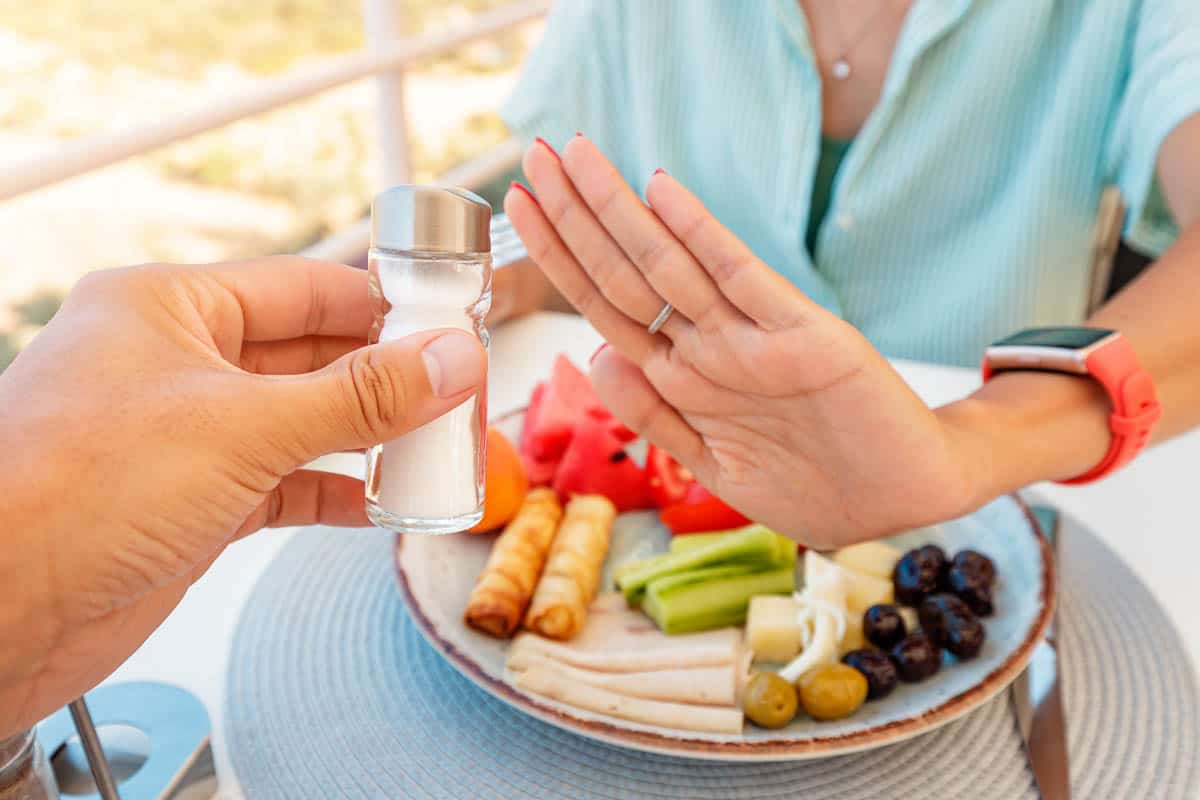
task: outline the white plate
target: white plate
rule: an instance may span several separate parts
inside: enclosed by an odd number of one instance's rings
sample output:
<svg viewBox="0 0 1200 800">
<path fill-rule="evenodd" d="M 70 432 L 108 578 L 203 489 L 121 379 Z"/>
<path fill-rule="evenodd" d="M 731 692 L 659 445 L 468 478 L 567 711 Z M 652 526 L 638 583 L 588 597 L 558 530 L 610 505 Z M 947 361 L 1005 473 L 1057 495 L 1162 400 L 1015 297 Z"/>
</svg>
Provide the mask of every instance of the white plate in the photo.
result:
<svg viewBox="0 0 1200 800">
<path fill-rule="evenodd" d="M 892 538 L 892 542 L 904 550 L 927 542 L 941 545 L 949 554 L 968 547 L 990 556 L 999 572 L 995 596 L 996 613 L 984 620 L 988 638 L 978 658 L 958 664 L 949 654 L 940 672 L 923 683 L 899 686 L 889 697 L 867 703 L 849 719 L 819 723 L 801 715 L 785 730 L 767 731 L 747 724 L 740 735 L 687 732 L 633 723 L 580 710 L 518 690 L 503 679 L 507 643 L 472 631 L 462 623 L 462 615 L 471 589 L 489 554 L 494 535 L 397 536 L 396 565 L 400 589 L 413 619 L 428 641 L 467 678 L 518 710 L 580 735 L 648 752 L 720 760 L 783 760 L 821 757 L 863 750 L 894 743 L 936 728 L 976 708 L 1006 687 L 1024 668 L 1049 621 L 1055 597 L 1055 576 L 1048 549 L 1026 507 L 1015 497 L 1003 497 L 968 517 Z M 668 534 L 652 511 L 620 515 L 615 526 L 604 582 L 609 587 L 607 569 L 624 561 L 667 549 Z"/>
</svg>

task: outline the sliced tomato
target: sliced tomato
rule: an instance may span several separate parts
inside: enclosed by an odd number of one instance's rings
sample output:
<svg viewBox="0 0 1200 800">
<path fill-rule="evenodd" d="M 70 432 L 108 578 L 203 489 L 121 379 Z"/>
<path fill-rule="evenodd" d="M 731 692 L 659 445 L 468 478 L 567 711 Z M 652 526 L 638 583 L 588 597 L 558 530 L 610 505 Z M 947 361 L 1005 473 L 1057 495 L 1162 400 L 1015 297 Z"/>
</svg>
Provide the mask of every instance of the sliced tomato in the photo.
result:
<svg viewBox="0 0 1200 800">
<path fill-rule="evenodd" d="M 681 465 L 671 455 L 650 444 L 647 452 L 646 473 L 651 495 L 657 507 L 664 508 L 683 502 L 686 498 L 690 487 L 696 482 L 691 472 Z"/>
<path fill-rule="evenodd" d="M 665 508 L 660 515 L 663 523 L 674 534 L 681 534 L 734 529 L 748 524 L 752 521 L 722 501 L 697 482 L 689 488 L 685 500 Z"/>
</svg>

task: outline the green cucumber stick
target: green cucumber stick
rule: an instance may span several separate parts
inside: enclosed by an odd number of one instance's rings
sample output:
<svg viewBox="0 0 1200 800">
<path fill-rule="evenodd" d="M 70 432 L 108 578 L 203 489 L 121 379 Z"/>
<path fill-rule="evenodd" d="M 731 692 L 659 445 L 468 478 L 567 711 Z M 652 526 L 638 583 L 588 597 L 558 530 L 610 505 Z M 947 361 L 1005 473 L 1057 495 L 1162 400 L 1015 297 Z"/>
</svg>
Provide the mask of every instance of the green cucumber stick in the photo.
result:
<svg viewBox="0 0 1200 800">
<path fill-rule="evenodd" d="M 774 559 L 779 550 L 775 534 L 767 529 L 756 526 L 713 541 L 709 544 L 679 554 L 670 554 L 659 562 L 655 556 L 638 563 L 639 567 L 622 573 L 617 585 L 627 598 L 639 596 L 649 582 L 663 576 L 697 568 L 733 561 L 755 561 L 768 562 Z"/>
<path fill-rule="evenodd" d="M 665 634 L 675 634 L 705 630 L 744 622 L 751 597 L 766 594 L 791 594 L 795 589 L 795 572 L 790 566 L 775 569 L 722 577 L 700 582 L 670 583 L 670 578 L 652 582 L 647 589 L 642 608 Z"/>
<path fill-rule="evenodd" d="M 723 538 L 755 528 L 766 528 L 757 524 L 730 531 L 723 531 L 674 535 L 670 543 L 670 554 L 688 552 L 720 540 Z M 770 562 L 781 566 L 789 564 L 794 566 L 797 560 L 798 543 L 778 533 L 778 550 Z"/>
<path fill-rule="evenodd" d="M 730 563 L 676 573 L 658 578 L 647 585 L 646 591 L 654 590 L 660 597 L 680 587 L 691 584 L 704 583 L 723 578 L 760 572 L 764 569 L 754 564 Z"/>
<path fill-rule="evenodd" d="M 624 562 L 615 567 L 612 574 L 614 584 L 620 587 L 623 579 L 636 570 L 642 568 L 647 565 L 661 563 L 671 554 L 667 553 L 658 554 L 639 559 Z"/>
</svg>

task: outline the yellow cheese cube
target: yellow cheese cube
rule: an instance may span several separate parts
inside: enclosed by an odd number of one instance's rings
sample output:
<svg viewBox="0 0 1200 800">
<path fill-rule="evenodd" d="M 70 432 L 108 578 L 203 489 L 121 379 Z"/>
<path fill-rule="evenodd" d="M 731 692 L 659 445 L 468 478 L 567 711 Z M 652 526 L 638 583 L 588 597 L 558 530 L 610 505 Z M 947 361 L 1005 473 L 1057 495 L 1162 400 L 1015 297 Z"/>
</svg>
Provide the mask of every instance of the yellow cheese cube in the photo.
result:
<svg viewBox="0 0 1200 800">
<path fill-rule="evenodd" d="M 799 653 L 801 644 L 801 630 L 798 620 L 798 608 L 792 597 L 780 595 L 761 595 L 750 599 L 746 628 L 746 640 L 754 655 L 754 660 L 782 663 L 790 661 Z"/>
</svg>

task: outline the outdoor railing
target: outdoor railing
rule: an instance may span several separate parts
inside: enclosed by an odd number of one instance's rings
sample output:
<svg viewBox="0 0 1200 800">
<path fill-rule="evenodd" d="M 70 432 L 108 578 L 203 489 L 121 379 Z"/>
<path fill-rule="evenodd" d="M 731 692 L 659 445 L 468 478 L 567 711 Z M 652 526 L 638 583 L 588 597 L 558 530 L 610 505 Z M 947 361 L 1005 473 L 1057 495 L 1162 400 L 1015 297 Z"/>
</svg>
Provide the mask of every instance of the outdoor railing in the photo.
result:
<svg viewBox="0 0 1200 800">
<path fill-rule="evenodd" d="M 367 45 L 362 51 L 331 59 L 318 66 L 295 70 L 280 77 L 258 83 L 242 93 L 150 125 L 88 137 L 18 163 L 0 166 L 0 202 L 75 177 L 362 79 L 374 76 L 377 81 L 379 133 L 382 161 L 381 186 L 406 182 L 410 175 L 410 149 L 405 105 L 404 72 L 415 62 L 453 50 L 544 16 L 552 0 L 524 0 L 478 16 L 461 29 L 409 39 L 400 35 L 402 0 L 363 0 Z M 439 182 L 474 188 L 483 185 L 512 168 L 520 159 L 520 146 L 511 139 L 439 177 Z M 338 261 L 350 260 L 364 253 L 370 233 L 365 222 L 358 222 L 307 249 L 304 254 Z"/>
</svg>

